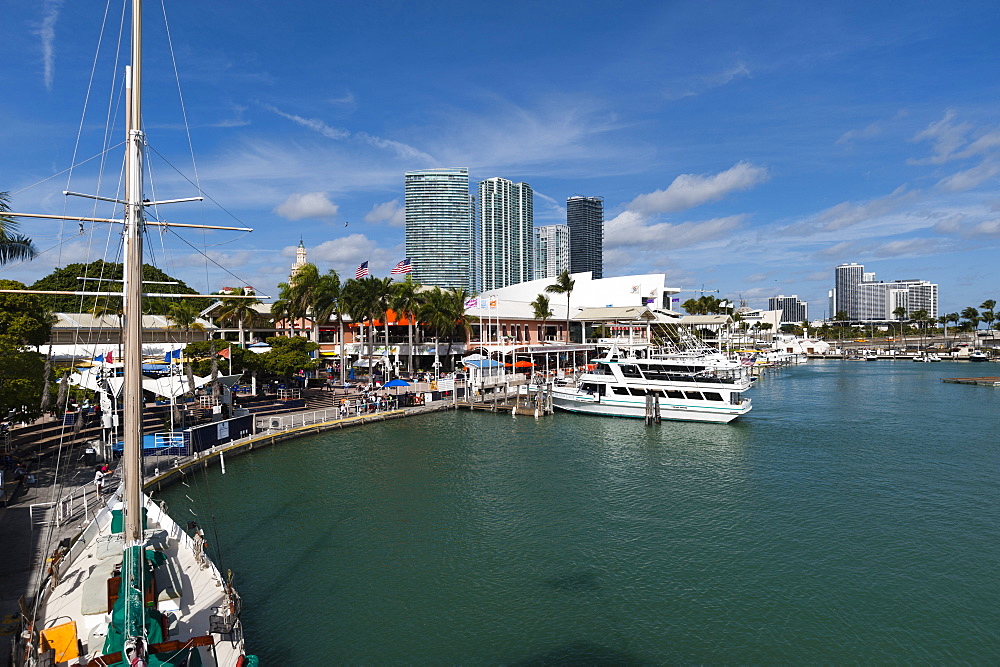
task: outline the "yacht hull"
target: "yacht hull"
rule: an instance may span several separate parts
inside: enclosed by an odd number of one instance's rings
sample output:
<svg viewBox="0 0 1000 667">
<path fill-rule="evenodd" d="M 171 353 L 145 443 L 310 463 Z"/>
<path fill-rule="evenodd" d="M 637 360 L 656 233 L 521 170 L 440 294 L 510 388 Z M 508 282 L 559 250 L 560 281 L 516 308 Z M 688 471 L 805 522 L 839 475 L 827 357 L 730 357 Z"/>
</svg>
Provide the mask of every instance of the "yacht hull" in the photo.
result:
<svg viewBox="0 0 1000 667">
<path fill-rule="evenodd" d="M 559 391 L 555 390 L 552 398 L 554 407 L 564 411 L 601 416 L 633 418 L 646 418 L 646 403 L 643 398 L 602 396 L 598 399 L 585 393 Z M 660 416 L 662 420 L 720 423 L 728 423 L 749 412 L 751 408 L 751 401 L 745 398 L 740 404 L 714 405 L 707 401 L 703 402 L 689 401 L 682 403 L 660 398 Z"/>
</svg>

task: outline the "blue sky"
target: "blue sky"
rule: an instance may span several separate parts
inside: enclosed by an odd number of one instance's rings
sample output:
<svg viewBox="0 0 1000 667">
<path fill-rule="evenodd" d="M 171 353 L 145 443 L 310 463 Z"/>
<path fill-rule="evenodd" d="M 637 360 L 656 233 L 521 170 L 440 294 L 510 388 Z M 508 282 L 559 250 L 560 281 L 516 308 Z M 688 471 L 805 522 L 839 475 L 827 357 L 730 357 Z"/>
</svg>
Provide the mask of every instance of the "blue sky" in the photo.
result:
<svg viewBox="0 0 1000 667">
<path fill-rule="evenodd" d="M 566 196 L 604 196 L 606 213 L 605 274 L 664 272 L 669 286 L 711 289 L 758 307 L 779 292 L 809 300 L 811 317 L 823 317 L 836 263 L 855 261 L 884 280 L 916 278 L 939 282 L 942 313 L 1000 296 L 1000 10 L 996 3 L 766 2 L 343 3 L 259 0 L 169 3 L 169 27 L 196 159 L 193 167 L 159 4 L 147 0 L 145 125 L 154 151 L 155 199 L 192 195 L 196 181 L 217 204 L 178 204 L 159 212 L 170 221 L 251 226 L 249 237 L 203 231 L 153 236 L 147 244 L 162 268 L 202 290 L 244 283 L 273 295 L 288 273 L 300 235 L 319 269 L 335 268 L 346 278 L 365 259 L 382 276 L 403 256 L 403 172 L 427 167 L 468 167 L 473 181 L 499 176 L 532 184 L 537 225 L 564 222 Z M 102 38 L 100 3 L 12 0 L 0 8 L 0 72 L 6 93 L 0 101 L 0 189 L 13 193 L 13 209 L 37 212 L 94 211 L 87 200 L 63 200 L 67 166 L 100 153 L 108 114 L 114 118 L 111 145 L 123 134 L 116 100 L 109 104 L 121 9 L 112 7 Z M 21 229 L 47 251 L 32 263 L 0 269 L 0 277 L 31 282 L 56 267 L 104 253 L 109 229 L 24 221 Z M 113 150 L 100 184 L 94 159 L 74 170 L 68 189 L 115 195 L 120 150 Z M 92 68 L 96 73 L 86 114 L 81 121 Z"/>
</svg>

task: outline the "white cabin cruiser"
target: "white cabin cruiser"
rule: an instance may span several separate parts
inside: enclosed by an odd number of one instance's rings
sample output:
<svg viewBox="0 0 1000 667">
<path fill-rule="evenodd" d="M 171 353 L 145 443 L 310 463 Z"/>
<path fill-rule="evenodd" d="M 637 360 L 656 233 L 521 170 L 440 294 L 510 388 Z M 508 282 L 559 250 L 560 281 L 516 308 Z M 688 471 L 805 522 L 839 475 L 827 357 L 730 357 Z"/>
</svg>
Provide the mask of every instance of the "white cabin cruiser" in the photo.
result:
<svg viewBox="0 0 1000 667">
<path fill-rule="evenodd" d="M 727 423 L 750 411 L 751 400 L 741 395 L 753 384 L 746 365 L 717 356 L 698 356 L 671 354 L 639 358 L 634 356 L 622 357 L 614 349 L 604 357 L 596 360 L 595 369 L 580 376 L 574 386 L 553 387 L 553 407 L 566 411 L 606 416 L 646 418 L 650 407 L 658 403 L 658 413 L 662 419 L 673 420 Z"/>
</svg>

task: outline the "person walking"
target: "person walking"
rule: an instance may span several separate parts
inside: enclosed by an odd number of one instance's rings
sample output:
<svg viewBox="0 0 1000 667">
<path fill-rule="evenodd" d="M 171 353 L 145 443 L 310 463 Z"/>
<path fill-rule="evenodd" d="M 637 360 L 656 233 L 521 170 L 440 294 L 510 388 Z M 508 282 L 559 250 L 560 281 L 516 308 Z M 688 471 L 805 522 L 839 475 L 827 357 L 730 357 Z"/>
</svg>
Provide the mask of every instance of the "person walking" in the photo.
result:
<svg viewBox="0 0 1000 667">
<path fill-rule="evenodd" d="M 104 487 L 106 474 L 104 469 L 98 468 L 95 473 L 94 483 L 96 487 L 99 499 L 101 497 Z"/>
</svg>

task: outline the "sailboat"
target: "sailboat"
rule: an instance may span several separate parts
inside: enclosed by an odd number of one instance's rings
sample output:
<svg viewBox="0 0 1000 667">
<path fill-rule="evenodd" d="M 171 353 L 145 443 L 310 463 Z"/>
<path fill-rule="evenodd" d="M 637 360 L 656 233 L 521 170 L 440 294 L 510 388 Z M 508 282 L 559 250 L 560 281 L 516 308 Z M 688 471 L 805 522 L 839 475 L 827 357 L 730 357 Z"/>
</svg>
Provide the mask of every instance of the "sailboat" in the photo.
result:
<svg viewBox="0 0 1000 667">
<path fill-rule="evenodd" d="M 132 65 L 127 69 L 126 176 L 124 200 L 113 200 L 125 206 L 123 220 L 58 216 L 63 219 L 124 224 L 123 339 L 124 382 L 123 390 L 124 471 L 123 484 L 81 533 L 56 550 L 49 560 L 49 568 L 37 594 L 22 606 L 22 627 L 13 657 L 17 665 L 212 665 L 237 666 L 257 664 L 257 657 L 245 655 L 239 598 L 231 583 L 208 558 L 203 531 L 192 523 L 184 529 L 142 491 L 142 428 L 143 406 L 141 365 L 142 235 L 145 226 L 175 224 L 145 219 L 145 207 L 167 202 L 150 202 L 143 197 L 142 69 L 141 0 L 132 0 Z M 14 213 L 15 217 L 53 218 L 57 216 Z M 206 227 L 213 229 L 239 229 L 232 227 Z"/>
</svg>

